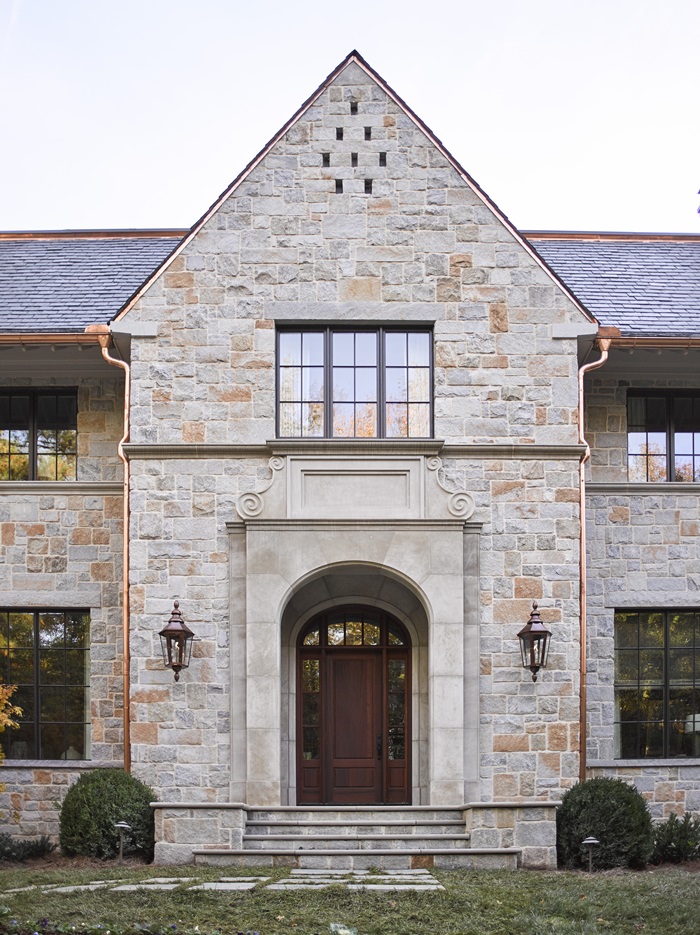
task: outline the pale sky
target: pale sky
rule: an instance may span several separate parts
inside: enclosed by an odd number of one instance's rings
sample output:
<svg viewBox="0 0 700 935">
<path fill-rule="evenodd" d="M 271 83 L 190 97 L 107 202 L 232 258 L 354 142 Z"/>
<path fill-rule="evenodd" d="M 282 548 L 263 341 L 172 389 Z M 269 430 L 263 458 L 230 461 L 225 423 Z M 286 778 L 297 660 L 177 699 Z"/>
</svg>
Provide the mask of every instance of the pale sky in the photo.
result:
<svg viewBox="0 0 700 935">
<path fill-rule="evenodd" d="M 345 56 L 355 47 L 424 121 L 520 229 L 700 232 L 700 125 L 698 104 L 700 20 L 699 0 L 422 0 L 323 0 L 0 0 L 0 230 L 189 227 Z"/>
</svg>

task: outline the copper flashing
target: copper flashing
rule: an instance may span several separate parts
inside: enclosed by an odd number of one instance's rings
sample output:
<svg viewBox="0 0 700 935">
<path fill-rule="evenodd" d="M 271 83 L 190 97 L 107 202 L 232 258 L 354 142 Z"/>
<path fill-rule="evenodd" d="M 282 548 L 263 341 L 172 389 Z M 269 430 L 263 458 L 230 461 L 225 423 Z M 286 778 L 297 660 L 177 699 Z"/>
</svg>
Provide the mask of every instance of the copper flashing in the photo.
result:
<svg viewBox="0 0 700 935">
<path fill-rule="evenodd" d="M 55 231 L 0 231 L 0 240 L 62 240 L 85 239 L 123 239 L 166 238 L 181 239 L 190 229 L 157 229 L 122 229 L 67 230 Z"/>
<path fill-rule="evenodd" d="M 77 333 L 8 333 L 0 334 L 0 344 L 7 345 L 96 345 L 100 343 L 98 338 L 95 334 Z"/>
<path fill-rule="evenodd" d="M 348 65 L 354 63 L 366 73 L 428 138 L 477 196 L 496 216 L 519 244 L 548 275 L 589 322 L 596 320 L 565 283 L 528 242 L 498 207 L 467 172 L 430 129 L 389 85 L 363 58 L 357 51 L 353 50 L 328 76 L 295 113 L 224 191 L 195 224 L 181 242 L 150 276 L 112 320 L 118 320 L 129 311 L 151 285 L 168 267 L 224 202 L 267 155 L 288 130 L 304 115 L 320 96 Z"/>
<path fill-rule="evenodd" d="M 686 233 L 654 232 L 606 232 L 584 231 L 554 231 L 550 230 L 534 231 L 522 230 L 521 235 L 530 240 L 612 241 L 651 242 L 669 241 L 674 242 L 700 242 L 700 234 Z"/>
</svg>

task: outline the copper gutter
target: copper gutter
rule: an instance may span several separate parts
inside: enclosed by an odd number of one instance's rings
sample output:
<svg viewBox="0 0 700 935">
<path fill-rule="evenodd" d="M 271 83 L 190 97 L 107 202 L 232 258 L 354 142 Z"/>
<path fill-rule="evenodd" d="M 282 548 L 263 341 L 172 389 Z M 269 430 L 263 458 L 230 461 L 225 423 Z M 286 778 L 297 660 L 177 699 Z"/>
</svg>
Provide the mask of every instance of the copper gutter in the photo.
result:
<svg viewBox="0 0 700 935">
<path fill-rule="evenodd" d="M 586 577 L 587 570 L 586 561 L 585 465 L 591 455 L 590 447 L 584 435 L 584 378 L 586 374 L 603 366 L 607 360 L 612 339 L 611 331 L 619 333 L 616 329 L 600 328 L 596 339 L 601 355 L 599 359 L 580 367 L 578 373 L 578 415 L 579 443 L 585 446 L 585 451 L 581 457 L 579 467 L 580 570 L 580 586 L 579 593 L 580 615 L 580 713 L 579 750 L 579 781 L 583 782 L 586 778 L 586 752 L 587 730 L 586 720 L 587 694 L 587 635 L 586 602 L 587 598 Z"/>
<path fill-rule="evenodd" d="M 110 356 L 109 347 L 112 342 L 112 338 L 108 325 L 89 325 L 86 331 L 96 336 L 101 348 L 104 360 L 109 364 L 123 370 L 125 375 L 124 402 L 124 414 L 123 418 L 124 434 L 118 444 L 117 453 L 123 465 L 123 532 L 122 607 L 123 665 L 123 724 L 124 768 L 127 772 L 131 772 L 130 713 L 130 617 L 129 594 L 129 527 L 130 515 L 129 502 L 130 480 L 129 463 L 124 452 L 124 444 L 129 441 L 130 429 L 130 367 L 126 361 Z"/>
<path fill-rule="evenodd" d="M 0 337 L 0 345 L 92 345 L 96 346 L 100 343 L 98 338 L 95 334 L 77 333 L 2 333 Z"/>
</svg>

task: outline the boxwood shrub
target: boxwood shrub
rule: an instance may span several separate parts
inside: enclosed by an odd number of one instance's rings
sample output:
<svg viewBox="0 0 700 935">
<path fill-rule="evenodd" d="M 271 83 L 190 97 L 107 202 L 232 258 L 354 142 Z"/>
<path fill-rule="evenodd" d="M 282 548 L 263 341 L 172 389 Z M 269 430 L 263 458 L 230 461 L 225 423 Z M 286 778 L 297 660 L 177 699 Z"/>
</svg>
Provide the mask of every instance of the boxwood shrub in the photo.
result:
<svg viewBox="0 0 700 935">
<path fill-rule="evenodd" d="M 601 844 L 593 847 L 593 869 L 607 869 L 618 867 L 642 868 L 651 857 L 653 846 L 653 834 L 651 817 L 644 798 L 635 788 L 621 780 L 609 778 L 595 778 L 580 783 L 564 793 L 561 805 L 557 811 L 557 850 L 559 864 L 567 868 L 588 868 L 588 847 L 581 843 L 588 836 L 594 836 Z"/>
<path fill-rule="evenodd" d="M 152 789 L 122 769 L 95 769 L 82 775 L 68 791 L 61 807 L 59 840 L 63 854 L 111 858 L 119 853 L 119 832 L 115 824 L 123 820 L 132 828 L 124 833 L 124 854 L 139 854 L 149 860 L 153 858 L 154 842 L 154 816 L 149 804 L 156 797 Z"/>
</svg>

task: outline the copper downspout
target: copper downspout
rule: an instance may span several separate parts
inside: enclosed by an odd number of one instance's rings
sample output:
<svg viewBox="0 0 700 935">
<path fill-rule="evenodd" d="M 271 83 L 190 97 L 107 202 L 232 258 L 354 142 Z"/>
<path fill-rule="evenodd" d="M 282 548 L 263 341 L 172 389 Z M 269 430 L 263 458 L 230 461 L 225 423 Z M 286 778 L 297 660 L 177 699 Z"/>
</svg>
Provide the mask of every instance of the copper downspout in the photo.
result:
<svg viewBox="0 0 700 935">
<path fill-rule="evenodd" d="M 578 413 L 579 443 L 585 446 L 585 450 L 580 460 L 579 469 L 580 547 L 580 590 L 579 594 L 580 608 L 580 725 L 579 748 L 579 781 L 583 782 L 586 777 L 586 754 L 587 728 L 586 723 L 587 659 L 586 604 L 587 597 L 586 576 L 585 476 L 585 464 L 590 458 L 590 448 L 584 434 L 584 378 L 586 374 L 601 367 L 607 361 L 612 337 L 601 337 L 600 331 L 596 341 L 602 356 L 597 360 L 581 366 L 578 372 Z"/>
<path fill-rule="evenodd" d="M 92 334 L 97 334 L 104 360 L 109 364 L 123 370 L 125 375 L 124 404 L 124 415 L 123 419 L 124 433 L 118 444 L 117 453 L 123 464 L 123 549 L 122 596 L 123 664 L 123 724 L 124 768 L 127 772 L 131 772 L 130 713 L 130 618 L 129 595 L 129 523 L 130 517 L 129 500 L 130 480 L 129 463 L 124 453 L 123 445 L 129 440 L 130 430 L 130 368 L 126 361 L 110 356 L 109 347 L 113 340 L 107 325 L 88 326 Z"/>
</svg>

